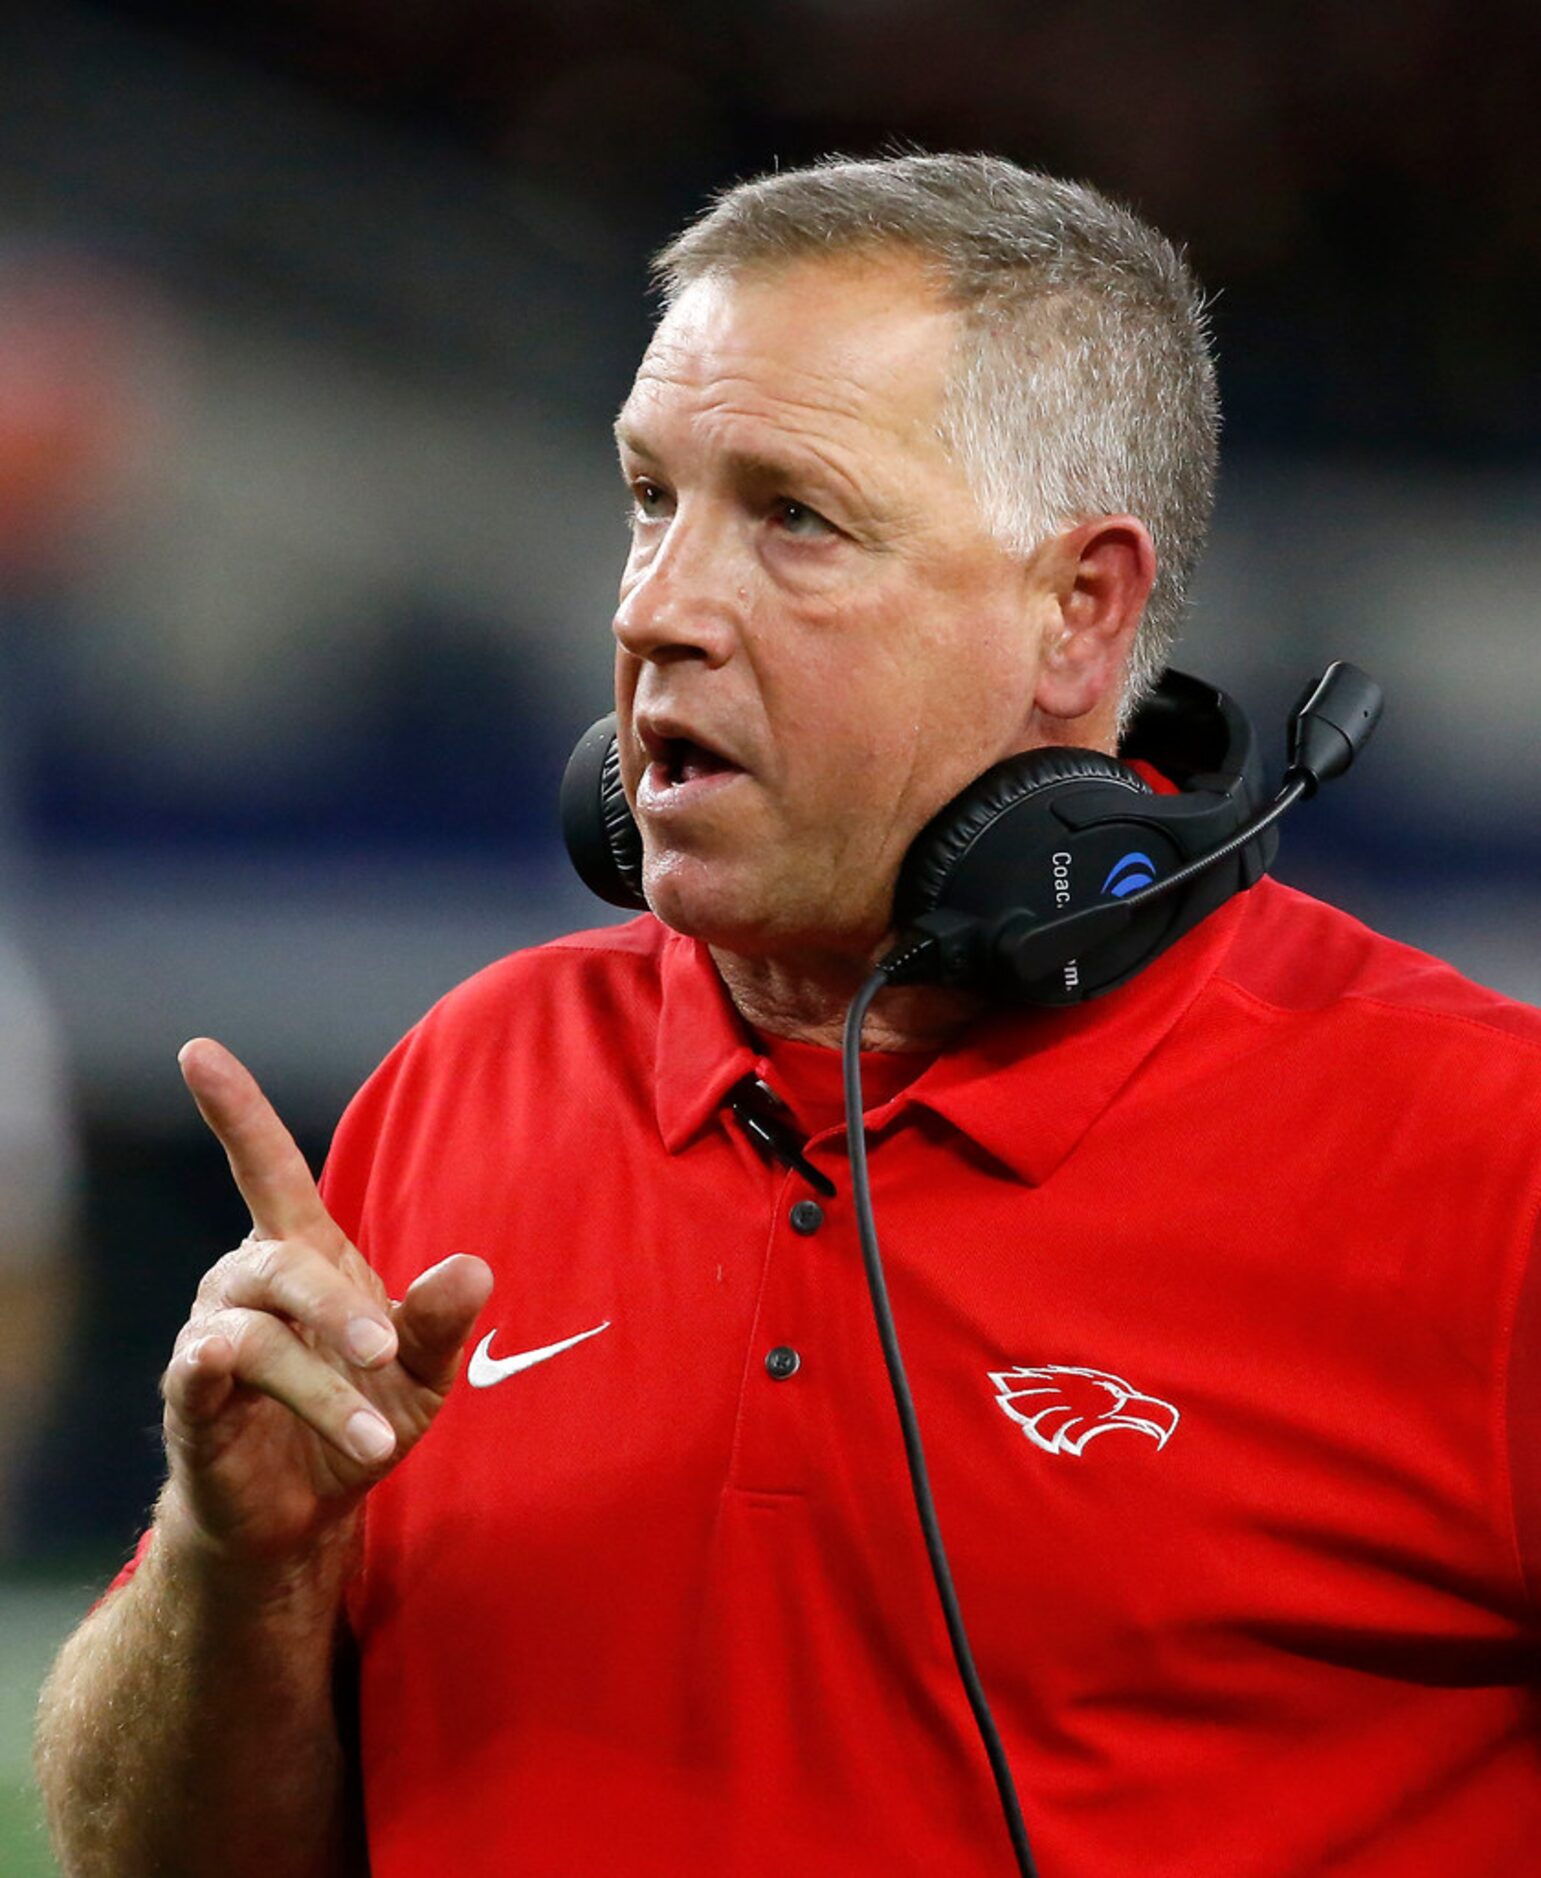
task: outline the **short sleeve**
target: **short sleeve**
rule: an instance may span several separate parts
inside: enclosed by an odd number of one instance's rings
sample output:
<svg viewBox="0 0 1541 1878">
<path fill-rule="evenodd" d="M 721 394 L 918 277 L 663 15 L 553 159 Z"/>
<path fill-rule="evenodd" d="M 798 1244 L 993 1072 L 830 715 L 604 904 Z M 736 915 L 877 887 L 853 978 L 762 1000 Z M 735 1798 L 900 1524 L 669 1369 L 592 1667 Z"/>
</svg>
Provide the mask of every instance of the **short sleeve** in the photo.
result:
<svg viewBox="0 0 1541 1878">
<path fill-rule="evenodd" d="M 148 1551 L 153 1539 L 153 1528 L 148 1528 L 140 1535 L 132 1556 L 117 1573 L 96 1602 L 98 1606 L 133 1577 Z"/>
</svg>

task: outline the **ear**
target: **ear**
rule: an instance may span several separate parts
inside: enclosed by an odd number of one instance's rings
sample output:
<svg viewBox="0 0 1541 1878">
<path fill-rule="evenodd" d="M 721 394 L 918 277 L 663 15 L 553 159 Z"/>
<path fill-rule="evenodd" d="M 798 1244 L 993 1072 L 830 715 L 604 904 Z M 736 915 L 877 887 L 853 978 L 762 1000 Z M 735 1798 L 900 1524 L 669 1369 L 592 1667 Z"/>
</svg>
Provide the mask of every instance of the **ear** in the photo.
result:
<svg viewBox="0 0 1541 1878">
<path fill-rule="evenodd" d="M 1134 516 L 1100 516 L 1070 528 L 1047 544 L 1055 609 L 1043 633 L 1035 704 L 1044 717 L 1061 720 L 1092 719 L 1114 723 L 1133 642 L 1156 574 L 1156 553 L 1148 528 Z"/>
</svg>

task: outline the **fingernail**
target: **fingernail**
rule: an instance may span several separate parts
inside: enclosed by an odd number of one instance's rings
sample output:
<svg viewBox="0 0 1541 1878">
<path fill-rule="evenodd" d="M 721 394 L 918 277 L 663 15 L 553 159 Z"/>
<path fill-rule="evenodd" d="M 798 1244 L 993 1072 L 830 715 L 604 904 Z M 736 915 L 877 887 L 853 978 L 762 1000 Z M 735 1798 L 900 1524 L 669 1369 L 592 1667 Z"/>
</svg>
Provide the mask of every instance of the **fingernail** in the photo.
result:
<svg viewBox="0 0 1541 1878">
<path fill-rule="evenodd" d="M 358 1460 L 367 1463 L 374 1463 L 382 1460 L 394 1450 L 396 1443 L 394 1432 L 386 1421 L 378 1415 L 360 1410 L 350 1417 L 345 1430 L 347 1445 Z"/>
<path fill-rule="evenodd" d="M 395 1333 L 374 1319 L 359 1316 L 350 1320 L 346 1328 L 345 1339 L 348 1351 L 355 1364 L 369 1366 L 381 1360 L 396 1347 Z"/>
<path fill-rule="evenodd" d="M 188 1366 L 196 1368 L 200 1365 L 203 1352 L 207 1342 L 207 1338 L 200 1338 L 191 1342 L 184 1348 L 183 1357 Z"/>
</svg>

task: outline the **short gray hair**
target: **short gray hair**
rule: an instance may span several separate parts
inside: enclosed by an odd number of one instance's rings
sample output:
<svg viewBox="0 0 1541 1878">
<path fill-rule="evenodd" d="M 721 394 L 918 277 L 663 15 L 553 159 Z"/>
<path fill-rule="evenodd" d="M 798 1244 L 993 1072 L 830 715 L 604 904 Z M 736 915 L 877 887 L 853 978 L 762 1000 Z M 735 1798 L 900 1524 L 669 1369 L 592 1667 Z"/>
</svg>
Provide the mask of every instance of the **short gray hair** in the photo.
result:
<svg viewBox="0 0 1541 1878">
<path fill-rule="evenodd" d="M 1132 655 L 1123 702 L 1123 721 L 1163 671 L 1212 513 L 1219 405 L 1204 298 L 1181 253 L 1153 227 L 1087 185 L 1059 180 L 989 155 L 909 154 L 870 160 L 830 158 L 810 167 L 771 174 L 730 187 L 653 260 L 666 305 L 701 277 L 885 246 L 908 248 L 936 270 L 943 293 L 964 314 L 964 333 L 943 412 L 943 435 L 969 479 L 991 532 L 1013 552 L 1025 554 L 1055 530 L 1098 514 L 1132 513 L 1147 525 L 1157 548 L 1158 573 Z"/>
</svg>

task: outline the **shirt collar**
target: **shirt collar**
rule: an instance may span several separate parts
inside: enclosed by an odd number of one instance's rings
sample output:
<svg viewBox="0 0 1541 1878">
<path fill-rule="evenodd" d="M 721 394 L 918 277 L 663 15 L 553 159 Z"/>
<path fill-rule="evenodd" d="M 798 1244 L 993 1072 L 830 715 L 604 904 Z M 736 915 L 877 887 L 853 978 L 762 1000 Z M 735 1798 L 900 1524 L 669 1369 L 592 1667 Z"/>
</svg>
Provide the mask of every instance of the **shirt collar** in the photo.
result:
<svg viewBox="0 0 1541 1878">
<path fill-rule="evenodd" d="M 1214 977 L 1235 936 L 1246 897 L 1241 894 L 1210 916 L 1127 984 L 1100 998 L 1064 1009 L 996 1012 L 978 1023 L 957 1050 L 944 1054 L 904 1093 L 969 1136 L 1024 1181 L 1041 1185 L 1058 1167 L 1183 1018 Z"/>
<path fill-rule="evenodd" d="M 1233 940 L 1247 896 L 1241 894 L 1205 920 L 1130 982 L 1102 998 L 1060 1010 L 993 1011 L 888 1104 L 869 1112 L 868 1128 L 881 1131 L 910 1104 L 923 1106 L 975 1141 L 1021 1180 L 1039 1185 L 1055 1170 L 1186 1013 L 1214 976 Z M 663 943 L 655 1103 L 660 1132 L 668 1152 L 677 1153 L 718 1114 L 732 1086 L 753 1069 L 759 1057 L 704 944 L 668 932 Z"/>
<path fill-rule="evenodd" d="M 661 1135 L 669 1153 L 678 1153 L 723 1107 L 728 1091 L 752 1069 L 758 1057 L 705 945 L 666 930 L 660 966 L 662 1000 L 656 1057 L 655 1105 Z"/>
</svg>

